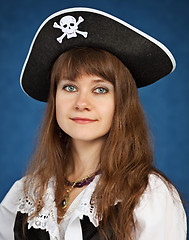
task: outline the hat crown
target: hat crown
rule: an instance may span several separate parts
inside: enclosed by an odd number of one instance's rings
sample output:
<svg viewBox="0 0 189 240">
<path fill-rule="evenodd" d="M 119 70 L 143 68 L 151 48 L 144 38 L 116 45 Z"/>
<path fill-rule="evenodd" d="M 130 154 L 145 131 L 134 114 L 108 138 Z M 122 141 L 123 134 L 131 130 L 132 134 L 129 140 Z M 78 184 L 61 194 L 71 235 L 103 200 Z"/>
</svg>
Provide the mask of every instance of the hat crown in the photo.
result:
<svg viewBox="0 0 189 240">
<path fill-rule="evenodd" d="M 142 87 L 153 83 L 173 71 L 176 65 L 174 58 L 170 51 L 160 42 L 146 34 L 120 19 L 102 11 L 90 8 L 80 8 L 71 8 L 60 11 L 47 18 L 40 26 L 33 40 L 22 70 L 20 79 L 22 88 L 24 92 L 35 99 L 42 101 L 47 101 L 50 87 L 50 81 L 49 74 L 53 64 L 58 57 L 64 52 L 72 48 L 85 47 L 91 47 L 103 49 L 110 52 L 120 59 L 131 72 L 136 82 L 137 87 Z"/>
</svg>

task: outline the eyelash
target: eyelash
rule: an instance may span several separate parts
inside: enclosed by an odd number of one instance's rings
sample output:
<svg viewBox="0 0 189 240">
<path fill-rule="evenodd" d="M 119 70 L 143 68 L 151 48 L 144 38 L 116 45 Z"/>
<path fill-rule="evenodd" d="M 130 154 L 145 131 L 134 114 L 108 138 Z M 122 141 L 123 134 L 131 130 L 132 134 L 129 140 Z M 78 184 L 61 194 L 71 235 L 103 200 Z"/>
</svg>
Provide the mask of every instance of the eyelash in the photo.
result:
<svg viewBox="0 0 189 240">
<path fill-rule="evenodd" d="M 63 90 L 67 91 L 68 92 L 76 92 L 74 91 L 70 91 L 67 89 L 66 88 L 72 87 L 76 89 L 76 87 L 72 85 L 65 85 L 64 87 L 63 85 Z"/>
<path fill-rule="evenodd" d="M 95 93 L 100 94 L 104 94 L 109 92 L 109 89 L 102 87 L 98 87 L 94 89 L 94 91 Z M 106 92 L 100 93 L 95 92 L 95 91 L 99 89 L 102 89 Z"/>
<path fill-rule="evenodd" d="M 109 92 L 109 89 L 104 87 L 96 87 L 93 91 L 94 93 L 99 94 L 104 94 Z M 67 91 L 68 92 L 76 92 L 76 90 L 72 91 L 69 91 L 68 88 L 71 87 L 75 89 L 77 89 L 75 86 L 71 85 L 65 85 L 64 87 L 63 85 L 63 90 Z M 102 93 L 98 93 L 97 90 L 99 89 L 103 89 L 104 92 Z"/>
</svg>

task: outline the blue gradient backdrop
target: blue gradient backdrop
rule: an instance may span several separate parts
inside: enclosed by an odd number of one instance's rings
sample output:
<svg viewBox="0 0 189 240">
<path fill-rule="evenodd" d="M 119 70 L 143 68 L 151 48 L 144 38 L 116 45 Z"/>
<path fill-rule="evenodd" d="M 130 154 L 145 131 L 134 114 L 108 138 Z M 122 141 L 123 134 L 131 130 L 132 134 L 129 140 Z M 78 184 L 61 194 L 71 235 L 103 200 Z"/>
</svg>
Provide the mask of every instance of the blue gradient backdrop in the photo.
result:
<svg viewBox="0 0 189 240">
<path fill-rule="evenodd" d="M 1 201 L 14 181 L 22 177 L 24 170 L 33 150 L 40 121 L 45 104 L 36 101 L 26 96 L 21 90 L 19 84 L 19 75 L 31 42 L 34 35 L 39 26 L 45 18 L 56 11 L 69 7 L 79 6 L 83 6 L 95 8 L 106 11 L 111 14 L 115 15 L 161 41 L 171 50 L 177 61 L 177 67 L 174 72 L 160 81 L 152 85 L 139 90 L 140 97 L 146 113 L 149 125 L 153 134 L 155 153 L 155 159 L 157 167 L 163 171 L 172 181 L 182 195 L 185 201 L 189 201 L 189 112 L 188 108 L 189 100 L 189 16 L 189 1 L 185 0 L 161 0 L 157 1 L 153 0 L 91 0 L 85 1 L 79 0 L 75 1 L 71 0 L 53 0 L 40 1 L 34 0 L 6 1 L 0 1 L 0 71 L 1 75 L 0 80 L 0 107 L 1 111 L 0 126 L 0 199 Z"/>
</svg>

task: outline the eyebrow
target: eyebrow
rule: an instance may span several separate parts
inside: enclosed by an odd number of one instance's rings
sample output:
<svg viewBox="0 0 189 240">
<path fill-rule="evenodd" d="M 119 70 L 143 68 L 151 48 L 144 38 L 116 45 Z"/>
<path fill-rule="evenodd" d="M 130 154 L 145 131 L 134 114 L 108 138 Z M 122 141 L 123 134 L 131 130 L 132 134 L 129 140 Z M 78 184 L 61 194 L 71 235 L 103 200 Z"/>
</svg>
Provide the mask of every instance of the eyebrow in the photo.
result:
<svg viewBox="0 0 189 240">
<path fill-rule="evenodd" d="M 65 77 L 59 80 L 62 81 L 73 81 L 74 83 L 75 79 L 72 79 Z"/>
<path fill-rule="evenodd" d="M 105 83 L 103 82 L 112 83 L 108 81 L 109 80 L 101 79 L 92 79 L 91 81 L 95 83 Z M 77 80 L 68 78 L 64 77 L 66 78 L 61 79 L 61 81 L 69 81 L 74 82 Z"/>
<path fill-rule="evenodd" d="M 104 79 L 95 79 L 91 81 L 97 83 L 106 82 L 110 82 Z"/>
</svg>

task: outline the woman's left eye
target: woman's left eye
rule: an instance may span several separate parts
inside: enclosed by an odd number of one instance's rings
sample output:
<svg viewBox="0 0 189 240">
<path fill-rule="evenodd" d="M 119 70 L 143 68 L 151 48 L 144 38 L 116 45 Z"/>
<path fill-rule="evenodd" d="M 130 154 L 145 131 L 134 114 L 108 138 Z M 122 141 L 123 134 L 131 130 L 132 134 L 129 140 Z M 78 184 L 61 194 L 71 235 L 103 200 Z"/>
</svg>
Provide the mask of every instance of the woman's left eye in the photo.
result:
<svg viewBox="0 0 189 240">
<path fill-rule="evenodd" d="M 108 92 L 108 89 L 107 89 L 103 87 L 99 87 L 95 89 L 94 92 L 99 94 L 103 94 Z"/>
</svg>

